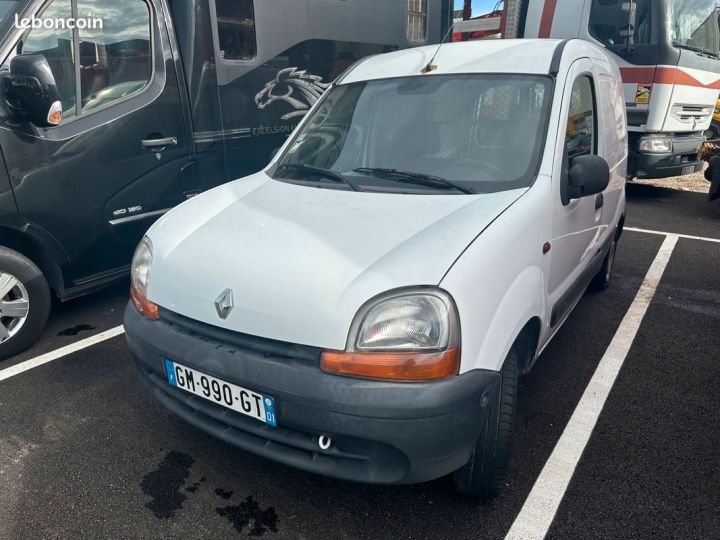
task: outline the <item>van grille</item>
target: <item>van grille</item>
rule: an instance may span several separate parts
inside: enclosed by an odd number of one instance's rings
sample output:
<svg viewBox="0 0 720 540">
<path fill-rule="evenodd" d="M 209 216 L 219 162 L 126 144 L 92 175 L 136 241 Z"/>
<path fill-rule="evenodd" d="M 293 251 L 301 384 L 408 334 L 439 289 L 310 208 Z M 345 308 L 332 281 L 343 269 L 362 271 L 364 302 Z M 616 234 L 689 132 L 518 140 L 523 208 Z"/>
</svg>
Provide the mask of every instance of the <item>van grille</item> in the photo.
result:
<svg viewBox="0 0 720 540">
<path fill-rule="evenodd" d="M 322 349 L 314 347 L 289 343 L 245 334 L 228 330 L 195 320 L 161 308 L 160 322 L 177 327 L 195 336 L 235 348 L 240 352 L 246 352 L 252 354 L 289 361 L 298 361 L 306 364 L 319 366 Z"/>
</svg>

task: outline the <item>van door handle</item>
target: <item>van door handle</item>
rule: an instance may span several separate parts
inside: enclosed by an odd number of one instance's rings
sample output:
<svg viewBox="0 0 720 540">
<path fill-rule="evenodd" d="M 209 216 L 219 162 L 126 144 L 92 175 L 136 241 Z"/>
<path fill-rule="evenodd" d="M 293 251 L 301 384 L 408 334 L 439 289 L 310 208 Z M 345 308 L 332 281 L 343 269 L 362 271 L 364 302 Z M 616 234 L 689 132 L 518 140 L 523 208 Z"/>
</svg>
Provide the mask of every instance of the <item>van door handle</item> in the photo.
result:
<svg viewBox="0 0 720 540">
<path fill-rule="evenodd" d="M 597 210 L 601 209 L 604 205 L 604 195 L 601 193 L 597 195 L 595 203 L 595 210 Z"/>
<path fill-rule="evenodd" d="M 177 137 L 167 137 L 169 138 L 151 139 L 146 139 L 141 141 L 141 148 L 150 148 L 155 149 L 164 148 L 168 146 L 177 145 L 178 141 Z"/>
</svg>

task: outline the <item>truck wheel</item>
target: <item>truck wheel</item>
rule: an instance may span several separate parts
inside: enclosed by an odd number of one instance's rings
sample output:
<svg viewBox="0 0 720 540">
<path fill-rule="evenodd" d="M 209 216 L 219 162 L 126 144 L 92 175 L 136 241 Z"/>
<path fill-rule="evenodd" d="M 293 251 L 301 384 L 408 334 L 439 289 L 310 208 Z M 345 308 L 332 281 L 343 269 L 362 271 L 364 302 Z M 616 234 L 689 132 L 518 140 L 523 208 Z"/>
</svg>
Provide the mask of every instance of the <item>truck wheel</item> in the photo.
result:
<svg viewBox="0 0 720 540">
<path fill-rule="evenodd" d="M 590 285 L 590 289 L 594 291 L 600 291 L 609 287 L 612 278 L 617 247 L 618 239 L 614 239 L 607 254 L 602 267 L 598 274 L 594 278 Z"/>
<path fill-rule="evenodd" d="M 38 339 L 48 319 L 51 303 L 50 289 L 47 282 L 39 268 L 31 261 L 15 251 L 0 247 L 0 361 L 25 350 Z"/>
<path fill-rule="evenodd" d="M 508 355 L 502 368 L 500 390 L 485 409 L 484 416 L 485 426 L 477 442 L 472 455 L 467 464 L 453 474 L 456 490 L 462 494 L 487 500 L 496 497 L 504 488 L 511 457 L 512 433 L 518 384 L 518 354 L 513 348 Z"/>
</svg>

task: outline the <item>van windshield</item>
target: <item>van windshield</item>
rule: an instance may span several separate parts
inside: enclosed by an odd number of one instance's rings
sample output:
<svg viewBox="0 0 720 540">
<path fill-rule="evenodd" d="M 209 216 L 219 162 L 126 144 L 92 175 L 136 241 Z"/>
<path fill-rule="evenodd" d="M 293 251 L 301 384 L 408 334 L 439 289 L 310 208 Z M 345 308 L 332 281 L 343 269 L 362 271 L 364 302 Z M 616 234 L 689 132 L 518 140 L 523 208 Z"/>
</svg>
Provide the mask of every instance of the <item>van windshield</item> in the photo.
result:
<svg viewBox="0 0 720 540">
<path fill-rule="evenodd" d="M 342 85 L 333 88 L 295 135 L 292 143 L 274 170 L 274 178 L 296 182 L 312 182 L 314 186 L 363 191 L 441 191 L 449 194 L 497 192 L 530 186 L 536 174 L 544 142 L 552 86 L 550 77 L 529 75 L 481 74 L 477 75 L 434 75 L 380 80 Z"/>
</svg>

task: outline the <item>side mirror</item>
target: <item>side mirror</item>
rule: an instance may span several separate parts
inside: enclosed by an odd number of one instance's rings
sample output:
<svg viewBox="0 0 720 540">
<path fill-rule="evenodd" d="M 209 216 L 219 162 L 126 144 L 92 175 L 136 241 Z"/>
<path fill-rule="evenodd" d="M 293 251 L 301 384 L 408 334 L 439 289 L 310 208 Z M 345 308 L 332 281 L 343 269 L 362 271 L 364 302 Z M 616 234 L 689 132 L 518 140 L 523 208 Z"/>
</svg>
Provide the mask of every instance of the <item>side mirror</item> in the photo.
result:
<svg viewBox="0 0 720 540">
<path fill-rule="evenodd" d="M 568 204 L 570 200 L 595 195 L 601 193 L 608 187 L 610 179 L 610 171 L 608 163 L 602 157 L 595 155 L 583 155 L 571 159 L 566 181 L 563 186 L 563 204 Z"/>
<path fill-rule="evenodd" d="M 56 81 L 49 64 L 44 55 L 40 54 L 16 55 L 10 62 L 9 86 L 6 97 L 12 108 L 28 116 L 34 125 L 40 127 L 50 127 L 59 125 L 62 120 L 62 104 Z"/>
</svg>

